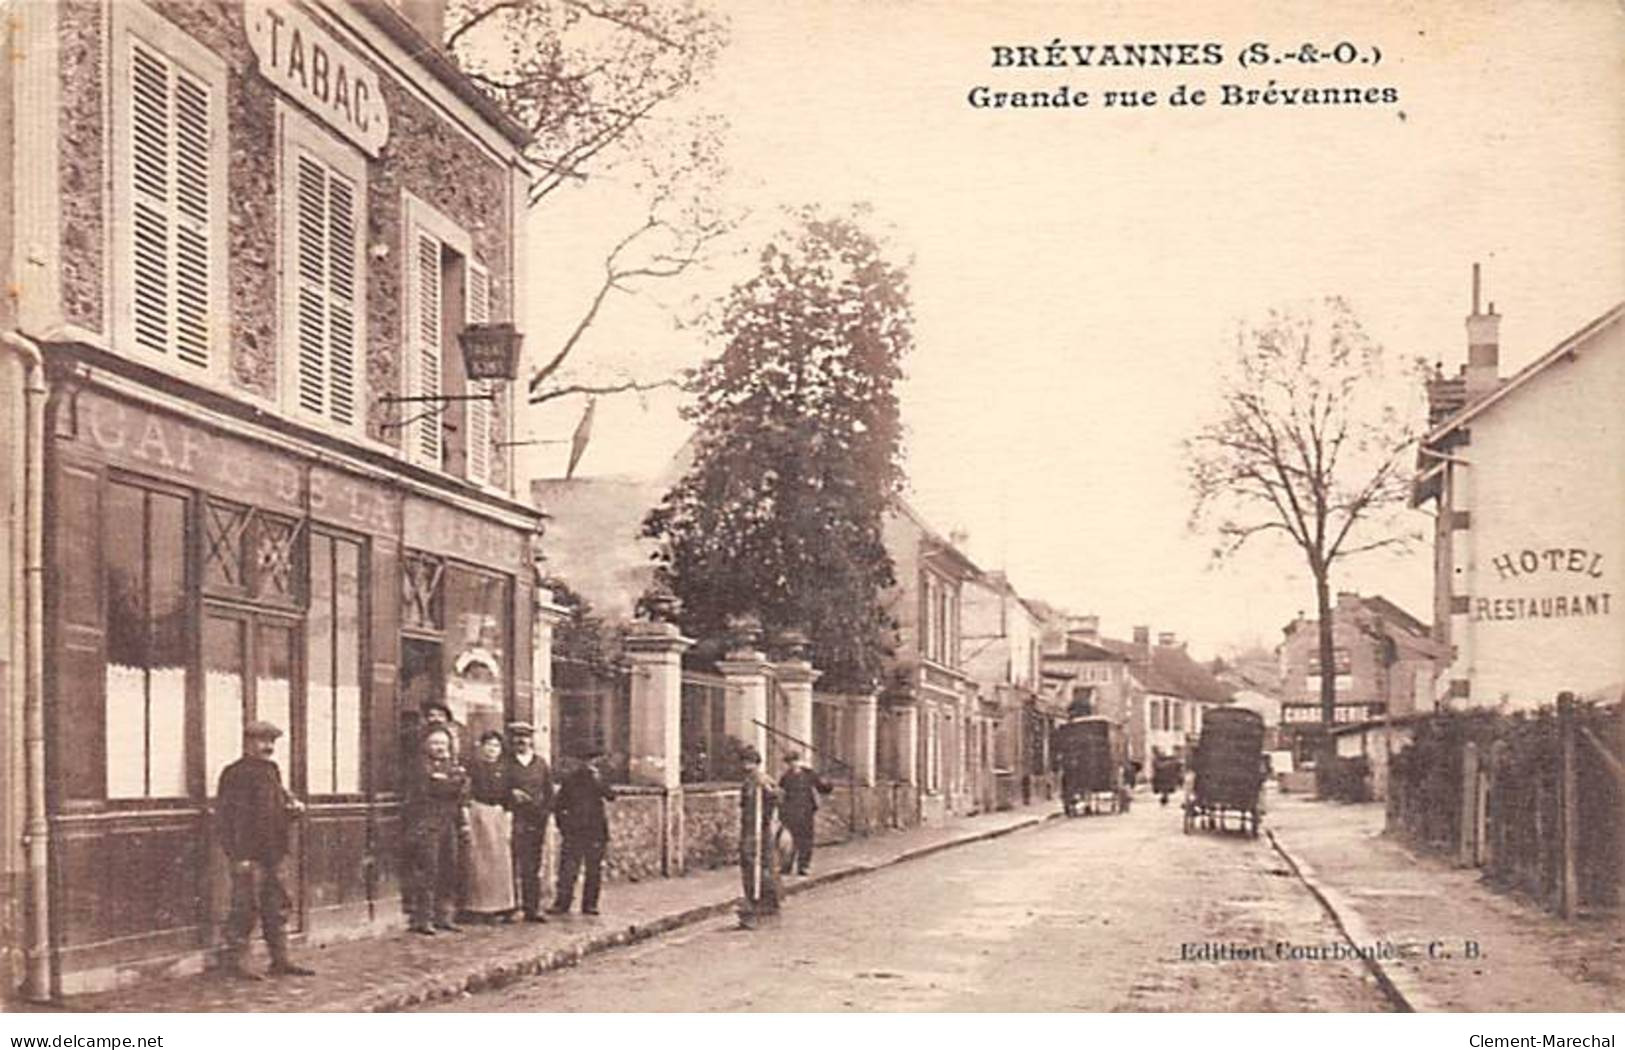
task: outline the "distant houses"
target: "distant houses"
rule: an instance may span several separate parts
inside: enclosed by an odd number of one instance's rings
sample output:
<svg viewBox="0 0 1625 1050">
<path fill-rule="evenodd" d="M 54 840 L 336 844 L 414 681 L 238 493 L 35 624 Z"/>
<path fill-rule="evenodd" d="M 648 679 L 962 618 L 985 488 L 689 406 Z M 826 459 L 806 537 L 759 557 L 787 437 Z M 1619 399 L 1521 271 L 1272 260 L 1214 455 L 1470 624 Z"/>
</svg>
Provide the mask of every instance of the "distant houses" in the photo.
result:
<svg viewBox="0 0 1625 1050">
<path fill-rule="evenodd" d="M 1134 626 L 1130 642 L 1101 636 L 1096 616 L 1072 617 L 1049 636 L 1044 662 L 1047 681 L 1068 703 L 1114 719 L 1126 729 L 1130 760 L 1147 770 L 1158 755 L 1185 759 L 1197 742 L 1206 710 L 1231 702 L 1233 692 L 1188 653 L 1187 647 L 1173 632 L 1160 632 L 1153 646 L 1149 626 Z"/>
</svg>

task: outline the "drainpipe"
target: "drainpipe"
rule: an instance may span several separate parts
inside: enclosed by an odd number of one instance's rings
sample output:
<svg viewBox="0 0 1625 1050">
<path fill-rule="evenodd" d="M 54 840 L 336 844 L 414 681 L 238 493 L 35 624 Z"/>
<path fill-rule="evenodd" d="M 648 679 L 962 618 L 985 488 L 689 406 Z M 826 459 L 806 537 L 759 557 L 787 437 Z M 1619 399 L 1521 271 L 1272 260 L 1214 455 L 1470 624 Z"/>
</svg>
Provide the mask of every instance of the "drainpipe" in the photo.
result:
<svg viewBox="0 0 1625 1050">
<path fill-rule="evenodd" d="M 26 364 L 25 478 L 25 513 L 24 610 L 25 634 L 24 739 L 26 821 L 23 840 L 27 858 L 25 893 L 27 925 L 24 996 L 36 1002 L 51 999 L 48 867 L 48 826 L 46 806 L 45 749 L 43 697 L 43 567 L 44 425 L 46 387 L 42 355 L 38 344 L 14 330 L 0 337 L 5 346 L 17 352 Z"/>
</svg>

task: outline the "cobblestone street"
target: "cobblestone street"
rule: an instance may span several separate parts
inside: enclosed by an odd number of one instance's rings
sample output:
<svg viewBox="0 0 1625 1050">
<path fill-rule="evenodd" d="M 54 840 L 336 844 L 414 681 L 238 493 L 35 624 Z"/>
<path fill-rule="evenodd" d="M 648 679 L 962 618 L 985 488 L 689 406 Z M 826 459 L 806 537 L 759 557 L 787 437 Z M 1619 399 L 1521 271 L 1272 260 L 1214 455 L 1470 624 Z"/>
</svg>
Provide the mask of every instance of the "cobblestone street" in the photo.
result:
<svg viewBox="0 0 1625 1050">
<path fill-rule="evenodd" d="M 1034 1011 L 1380 1011 L 1391 1007 L 1360 961 L 1275 961 L 1275 942 L 1310 947 L 1337 944 L 1341 937 L 1322 909 L 1266 841 L 1229 834 L 1181 835 L 1178 807 L 1160 808 L 1142 798 L 1129 814 L 1051 821 L 1034 830 L 970 845 L 792 897 L 778 927 L 746 934 L 721 918 L 489 994 L 468 995 L 435 1009 L 494 1011 L 743 1011 L 860 1010 Z M 1181 962 L 1182 944 L 1258 945 L 1270 955 L 1265 961 Z"/>
</svg>

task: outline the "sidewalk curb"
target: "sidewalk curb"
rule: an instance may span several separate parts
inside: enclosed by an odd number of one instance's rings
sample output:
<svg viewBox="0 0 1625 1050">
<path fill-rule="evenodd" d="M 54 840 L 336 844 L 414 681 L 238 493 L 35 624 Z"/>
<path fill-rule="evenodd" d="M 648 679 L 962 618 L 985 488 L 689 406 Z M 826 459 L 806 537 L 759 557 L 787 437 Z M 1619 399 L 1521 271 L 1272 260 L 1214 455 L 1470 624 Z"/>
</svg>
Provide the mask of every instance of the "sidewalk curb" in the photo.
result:
<svg viewBox="0 0 1625 1050">
<path fill-rule="evenodd" d="M 1349 900 L 1339 891 L 1323 883 L 1310 865 L 1292 853 L 1272 828 L 1266 827 L 1265 832 L 1273 847 L 1328 914 L 1347 942 L 1354 948 L 1379 943 Z M 1360 958 L 1394 1006 L 1402 1012 L 1437 1012 L 1439 1008 L 1412 975 L 1397 967 L 1390 968 L 1372 953 L 1361 953 Z"/>
<path fill-rule="evenodd" d="M 680 928 L 732 913 L 742 900 L 737 896 L 661 916 L 644 922 L 613 928 L 542 952 L 493 958 L 478 966 L 435 976 L 426 980 L 400 982 L 392 987 L 323 1005 L 320 1011 L 356 1013 L 391 1012 L 456 998 L 462 994 L 489 991 L 530 977 L 576 965 L 585 958 L 614 948 L 638 943 Z M 1042 825 L 1059 814 L 1038 815 L 1002 827 L 976 832 L 902 852 L 878 862 L 850 863 L 795 883 L 783 890 L 785 897 L 973 843 L 993 839 Z"/>
</svg>

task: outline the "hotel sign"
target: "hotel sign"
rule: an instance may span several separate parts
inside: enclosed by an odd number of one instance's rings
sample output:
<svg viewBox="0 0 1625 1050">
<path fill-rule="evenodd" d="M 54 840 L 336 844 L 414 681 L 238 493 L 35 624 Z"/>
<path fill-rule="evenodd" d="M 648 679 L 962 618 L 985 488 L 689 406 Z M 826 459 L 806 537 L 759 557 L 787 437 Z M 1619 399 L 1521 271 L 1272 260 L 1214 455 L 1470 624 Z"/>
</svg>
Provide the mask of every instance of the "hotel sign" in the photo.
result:
<svg viewBox="0 0 1625 1050">
<path fill-rule="evenodd" d="M 243 8 L 244 24 L 262 76 L 317 115 L 370 156 L 376 158 L 389 138 L 389 116 L 376 74 L 309 17 L 284 0 L 247 0 Z"/>
</svg>

